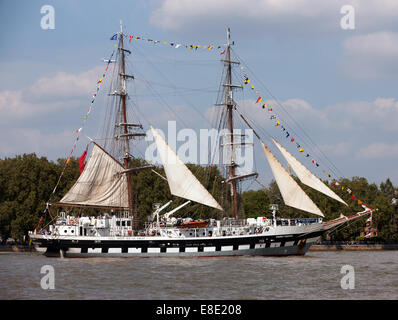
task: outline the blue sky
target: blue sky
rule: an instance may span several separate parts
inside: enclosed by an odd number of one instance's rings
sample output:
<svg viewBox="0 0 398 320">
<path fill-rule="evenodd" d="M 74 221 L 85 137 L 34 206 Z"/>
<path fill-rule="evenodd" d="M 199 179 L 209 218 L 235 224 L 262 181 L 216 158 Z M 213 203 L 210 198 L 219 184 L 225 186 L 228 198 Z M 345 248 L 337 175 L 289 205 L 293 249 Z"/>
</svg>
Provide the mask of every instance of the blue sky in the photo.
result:
<svg viewBox="0 0 398 320">
<path fill-rule="evenodd" d="M 106 66 L 100 61 L 112 52 L 113 42 L 108 39 L 119 30 L 119 21 L 122 20 L 127 34 L 135 34 L 157 40 L 199 44 L 225 44 L 225 26 L 230 25 L 235 43 L 234 50 L 279 101 L 345 177 L 364 176 L 371 182 L 379 183 L 389 177 L 398 185 L 398 125 L 397 81 L 398 77 L 398 5 L 393 1 L 329 1 L 293 0 L 289 1 L 253 0 L 246 1 L 228 0 L 105 1 L 18 1 L 2 0 L 0 4 L 1 37 L 0 54 L 0 111 L 2 115 L 0 121 L 0 158 L 33 152 L 53 160 L 68 155 L 74 141 L 74 134 L 87 110 L 97 81 Z M 159 46 L 137 41 L 127 45 L 134 52 L 129 59 L 129 71 L 137 76 L 137 81 L 132 84 L 131 96 L 146 121 L 165 129 L 167 120 L 184 119 L 184 123 L 178 122 L 178 127 L 209 128 L 203 117 L 209 116 L 216 100 L 222 67 L 218 52 L 196 51 Z M 235 96 L 242 108 L 264 128 L 284 143 L 283 135 L 271 125 L 264 113 L 254 102 L 255 97 L 245 89 Z M 85 135 L 96 137 L 106 105 L 103 101 L 107 81 L 98 98 L 84 130 Z M 355 30 L 343 30 L 340 25 L 342 5 L 351 4 L 355 10 Z M 55 30 L 43 30 L 40 25 L 42 15 L 39 11 L 43 5 L 52 5 L 55 10 Z M 269 183 L 271 176 L 263 155 L 256 155 L 256 167 L 263 182 Z M 142 81 L 144 76 L 164 99 L 173 112 L 150 96 Z M 265 100 L 277 110 L 278 106 L 264 91 L 263 86 L 258 85 L 259 91 Z M 173 87 L 187 89 L 193 96 L 180 96 Z M 85 141 L 80 142 L 77 156 L 85 146 Z"/>
</svg>

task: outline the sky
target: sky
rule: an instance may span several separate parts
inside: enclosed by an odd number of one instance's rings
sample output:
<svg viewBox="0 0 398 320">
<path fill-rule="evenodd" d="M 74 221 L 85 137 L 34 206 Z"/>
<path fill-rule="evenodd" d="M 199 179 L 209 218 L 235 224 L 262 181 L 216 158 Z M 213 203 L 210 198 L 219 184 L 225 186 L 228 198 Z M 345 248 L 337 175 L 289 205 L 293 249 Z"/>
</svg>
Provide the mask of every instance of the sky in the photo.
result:
<svg viewBox="0 0 398 320">
<path fill-rule="evenodd" d="M 242 84 L 242 72 L 246 72 L 265 102 L 279 114 L 291 133 L 311 155 L 310 159 L 299 158 L 307 167 L 312 168 L 309 160 L 315 159 L 321 166 L 313 171 L 323 179 L 321 168 L 330 169 L 340 177 L 364 177 L 377 184 L 389 178 L 398 185 L 398 94 L 396 89 L 398 76 L 398 2 L 393 0 L 348 1 L 285 0 L 211 0 L 91 1 L 21 1 L 1 0 L 0 5 L 0 75 L 0 158 L 33 152 L 52 160 L 67 157 L 74 143 L 76 129 L 80 128 L 96 86 L 106 66 L 100 59 L 109 57 L 114 47 L 110 37 L 119 31 L 121 19 L 125 33 L 168 42 L 208 45 L 224 45 L 226 41 L 226 27 L 230 27 L 234 54 L 242 62 L 243 70 L 234 68 L 234 83 Z M 125 46 L 133 52 L 128 59 L 128 70 L 137 78 L 131 83 L 129 106 L 138 110 L 132 112 L 147 128 L 152 124 L 165 130 L 169 120 L 177 120 L 177 128 L 209 128 L 217 111 L 215 106 L 222 70 L 220 50 L 193 50 L 153 44 L 143 41 L 133 41 Z M 266 132 L 275 137 L 293 153 L 297 152 L 260 106 L 255 103 L 256 95 L 245 88 L 234 97 L 242 110 Z M 106 89 L 109 84 L 107 76 L 83 131 L 83 136 L 97 137 L 106 111 Z M 255 168 L 262 183 L 268 184 L 272 177 L 261 150 L 256 146 Z M 43 29 L 41 23 L 45 14 L 40 12 L 44 5 L 51 5 L 55 10 L 54 29 Z M 345 4 L 354 9 L 353 29 L 343 28 L 341 22 L 346 15 Z M 74 155 L 78 157 L 88 142 L 82 138 Z"/>
</svg>

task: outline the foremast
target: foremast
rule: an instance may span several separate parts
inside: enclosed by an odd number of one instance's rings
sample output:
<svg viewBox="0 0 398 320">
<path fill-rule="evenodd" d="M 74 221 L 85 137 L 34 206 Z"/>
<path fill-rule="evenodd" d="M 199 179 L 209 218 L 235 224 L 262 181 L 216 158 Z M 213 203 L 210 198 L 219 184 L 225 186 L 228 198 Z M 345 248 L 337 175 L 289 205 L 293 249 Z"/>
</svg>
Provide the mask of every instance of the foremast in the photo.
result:
<svg viewBox="0 0 398 320">
<path fill-rule="evenodd" d="M 124 139 L 124 151 L 123 160 L 125 170 L 129 169 L 130 159 L 130 149 L 128 137 L 128 126 L 126 106 L 127 88 L 126 83 L 125 60 L 125 52 L 131 52 L 124 49 L 123 44 L 123 31 L 122 22 L 120 22 L 119 44 L 118 48 L 121 59 L 121 65 L 119 74 L 121 87 L 119 91 L 121 103 L 121 107 L 122 123 L 120 123 L 123 129 L 123 136 L 119 137 Z M 129 214 L 133 217 L 133 200 L 131 182 L 131 178 L 130 174 L 127 174 L 128 196 L 129 210 Z"/>
<path fill-rule="evenodd" d="M 124 173 L 127 177 L 128 209 L 129 215 L 135 218 L 132 184 L 131 172 L 143 169 L 147 169 L 147 167 L 141 168 L 130 168 L 131 162 L 131 150 L 129 140 L 136 137 L 141 137 L 145 136 L 145 133 L 130 132 L 129 128 L 137 128 L 142 129 L 142 124 L 129 123 L 127 113 L 127 99 L 128 95 L 127 90 L 127 79 L 134 79 L 134 76 L 126 74 L 126 65 L 125 60 L 126 54 L 131 54 L 130 50 L 124 48 L 124 37 L 122 21 L 120 23 L 120 28 L 118 46 L 118 55 L 120 60 L 118 72 L 119 82 L 118 80 L 119 85 L 114 94 L 120 97 L 120 104 L 116 104 L 116 108 L 120 107 L 120 117 L 116 119 L 115 127 L 120 129 L 119 134 L 115 134 L 115 140 L 122 140 L 123 161 L 123 165 L 125 170 Z"/>
</svg>

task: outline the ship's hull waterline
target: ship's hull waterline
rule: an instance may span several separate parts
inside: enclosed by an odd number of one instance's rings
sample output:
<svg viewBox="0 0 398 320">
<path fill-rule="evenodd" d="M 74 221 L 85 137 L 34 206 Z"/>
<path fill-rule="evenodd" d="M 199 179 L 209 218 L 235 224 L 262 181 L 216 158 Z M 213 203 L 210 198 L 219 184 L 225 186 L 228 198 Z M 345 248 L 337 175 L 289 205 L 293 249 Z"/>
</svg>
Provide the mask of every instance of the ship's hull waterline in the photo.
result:
<svg viewBox="0 0 398 320">
<path fill-rule="evenodd" d="M 275 256 L 304 255 L 313 243 L 317 241 L 323 232 L 313 232 L 315 233 L 279 237 L 259 235 L 253 236 L 229 237 L 198 238 L 184 239 L 172 239 L 168 238 L 158 239 L 147 239 L 150 237 L 144 237 L 120 240 L 98 239 L 94 240 L 80 239 L 66 239 L 43 237 L 35 238 L 33 241 L 37 251 L 49 257 L 161 257 L 211 257 L 252 255 Z"/>
</svg>

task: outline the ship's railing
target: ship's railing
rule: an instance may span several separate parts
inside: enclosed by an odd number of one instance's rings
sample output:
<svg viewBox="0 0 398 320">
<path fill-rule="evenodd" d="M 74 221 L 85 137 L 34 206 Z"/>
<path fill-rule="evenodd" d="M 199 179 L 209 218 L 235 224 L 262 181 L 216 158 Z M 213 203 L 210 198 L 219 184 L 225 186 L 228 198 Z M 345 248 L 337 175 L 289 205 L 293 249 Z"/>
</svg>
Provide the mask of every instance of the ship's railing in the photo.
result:
<svg viewBox="0 0 398 320">
<path fill-rule="evenodd" d="M 320 218 L 291 218 L 289 219 L 276 219 L 276 225 L 279 226 L 287 226 L 302 225 L 306 225 L 318 223 L 322 223 L 322 219 Z M 274 220 L 270 218 L 272 225 L 274 224 Z"/>
<path fill-rule="evenodd" d="M 220 220 L 220 227 L 240 227 L 247 226 L 247 224 L 248 224 L 246 219 L 223 219 L 225 220 Z"/>
</svg>

